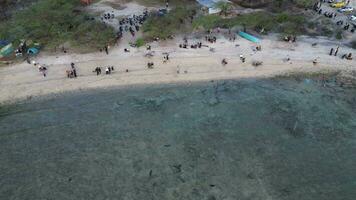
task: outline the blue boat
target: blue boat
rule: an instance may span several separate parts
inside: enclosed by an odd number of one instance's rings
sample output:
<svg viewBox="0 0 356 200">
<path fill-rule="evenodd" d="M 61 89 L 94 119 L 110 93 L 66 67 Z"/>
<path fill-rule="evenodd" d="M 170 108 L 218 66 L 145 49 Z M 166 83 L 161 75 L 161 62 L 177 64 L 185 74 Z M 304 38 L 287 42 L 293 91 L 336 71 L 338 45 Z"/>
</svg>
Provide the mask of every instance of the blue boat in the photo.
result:
<svg viewBox="0 0 356 200">
<path fill-rule="evenodd" d="M 239 32 L 238 34 L 242 37 L 250 41 L 255 43 L 259 43 L 260 41 L 261 40 L 256 37 L 249 34 L 245 32 L 239 31 Z"/>
</svg>

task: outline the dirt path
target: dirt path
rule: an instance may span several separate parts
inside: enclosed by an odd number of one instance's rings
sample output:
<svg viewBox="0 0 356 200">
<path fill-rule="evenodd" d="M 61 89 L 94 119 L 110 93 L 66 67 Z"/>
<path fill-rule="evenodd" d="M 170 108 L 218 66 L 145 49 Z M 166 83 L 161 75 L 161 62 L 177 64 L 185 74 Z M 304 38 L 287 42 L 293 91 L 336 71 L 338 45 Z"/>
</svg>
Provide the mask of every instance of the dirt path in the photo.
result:
<svg viewBox="0 0 356 200">
<path fill-rule="evenodd" d="M 37 59 L 38 63 L 49 64 L 48 77 L 43 77 L 34 66 L 24 63 L 9 66 L 0 69 L 0 102 L 8 102 L 31 97 L 84 89 L 103 88 L 115 86 L 123 86 L 141 84 L 155 84 L 177 82 L 181 82 L 258 77 L 268 77 L 292 71 L 314 71 L 327 69 L 336 70 L 340 69 L 345 70 L 356 69 L 356 61 L 343 60 L 339 57 L 344 53 L 352 52 L 354 50 L 341 46 L 338 57 L 328 55 L 330 48 L 335 48 L 338 44 L 324 39 L 319 39 L 317 47 L 311 45 L 316 39 L 300 38 L 298 43 L 293 44 L 277 41 L 272 38 L 262 40 L 262 52 L 253 52 L 254 44 L 239 37 L 234 43 L 220 38 L 216 44 L 208 44 L 211 48 L 215 48 L 215 54 L 206 47 L 199 49 L 182 49 L 178 47 L 178 40 L 162 43 L 152 43 L 152 49 L 156 55 L 150 59 L 143 56 L 147 53 L 145 48 L 131 49 L 131 53 L 124 53 L 123 47 L 116 47 L 110 50 L 109 56 L 102 53 L 60 55 L 56 56 L 42 56 Z M 99 67 L 114 66 L 115 70 L 113 74 L 96 76 L 93 72 L 94 68 Z M 76 64 L 79 77 L 75 79 L 66 79 L 65 70 L 69 69 L 71 61 Z M 163 65 L 163 52 L 170 52 L 170 61 Z M 256 68 L 250 64 L 254 60 L 263 61 L 263 65 Z M 154 69 L 146 69 L 149 61 L 155 63 Z M 320 62 L 317 66 L 313 66 L 311 61 L 317 57 Z M 246 63 L 242 63 L 239 58 L 240 53 L 246 57 Z M 225 57 L 228 61 L 227 66 L 222 66 L 221 61 Z M 290 62 L 284 61 L 287 57 L 291 58 Z"/>
</svg>

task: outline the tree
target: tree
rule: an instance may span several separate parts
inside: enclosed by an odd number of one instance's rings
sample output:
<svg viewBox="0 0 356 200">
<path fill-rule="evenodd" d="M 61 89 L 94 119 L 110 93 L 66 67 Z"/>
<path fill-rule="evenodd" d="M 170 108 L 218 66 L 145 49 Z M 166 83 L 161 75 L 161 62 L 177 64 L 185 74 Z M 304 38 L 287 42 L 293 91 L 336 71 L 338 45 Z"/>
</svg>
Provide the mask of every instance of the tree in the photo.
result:
<svg viewBox="0 0 356 200">
<path fill-rule="evenodd" d="M 230 2 L 220 1 L 215 4 L 215 8 L 220 10 L 220 15 L 222 15 L 226 16 L 230 13 L 233 8 L 232 4 Z"/>
</svg>

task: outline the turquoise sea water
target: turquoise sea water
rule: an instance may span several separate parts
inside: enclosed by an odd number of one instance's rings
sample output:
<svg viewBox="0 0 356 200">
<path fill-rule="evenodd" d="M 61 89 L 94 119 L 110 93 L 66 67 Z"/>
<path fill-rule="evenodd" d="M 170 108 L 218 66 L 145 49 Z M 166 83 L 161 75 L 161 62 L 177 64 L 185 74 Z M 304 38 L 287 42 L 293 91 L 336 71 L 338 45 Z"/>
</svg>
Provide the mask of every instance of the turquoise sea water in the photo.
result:
<svg viewBox="0 0 356 200">
<path fill-rule="evenodd" d="M 282 78 L 271 80 L 218 81 L 190 84 L 140 87 L 121 89 L 99 90 L 67 94 L 0 107 L 0 199 L 54 199 L 63 200 L 72 199 L 127 200 L 131 199 L 144 200 L 148 199 L 241 200 L 337 200 L 356 200 L 356 90 L 343 88 L 334 83 L 332 77 L 325 85 L 317 79 L 293 79 Z"/>
</svg>

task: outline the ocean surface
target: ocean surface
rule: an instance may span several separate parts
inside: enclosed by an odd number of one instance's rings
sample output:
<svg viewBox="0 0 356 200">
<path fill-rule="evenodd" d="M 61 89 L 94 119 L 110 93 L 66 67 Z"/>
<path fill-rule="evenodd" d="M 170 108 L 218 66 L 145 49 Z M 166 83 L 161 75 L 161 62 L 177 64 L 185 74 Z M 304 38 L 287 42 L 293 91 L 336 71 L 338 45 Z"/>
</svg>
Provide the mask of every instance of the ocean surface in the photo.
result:
<svg viewBox="0 0 356 200">
<path fill-rule="evenodd" d="M 308 200 L 356 200 L 356 89 L 340 87 L 331 76 L 325 83 L 316 77 L 311 79 L 301 78 L 249 79 L 237 81 L 232 80 L 204 82 L 192 84 L 150 86 L 88 91 L 58 95 L 0 107 L 0 199 L 9 200 L 144 200 Z"/>
</svg>

